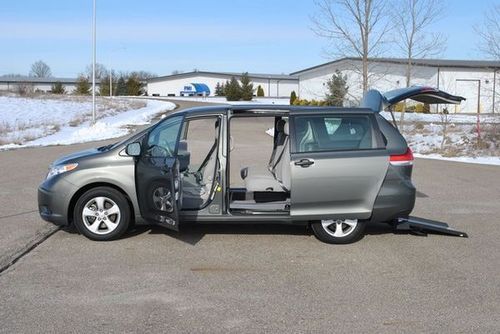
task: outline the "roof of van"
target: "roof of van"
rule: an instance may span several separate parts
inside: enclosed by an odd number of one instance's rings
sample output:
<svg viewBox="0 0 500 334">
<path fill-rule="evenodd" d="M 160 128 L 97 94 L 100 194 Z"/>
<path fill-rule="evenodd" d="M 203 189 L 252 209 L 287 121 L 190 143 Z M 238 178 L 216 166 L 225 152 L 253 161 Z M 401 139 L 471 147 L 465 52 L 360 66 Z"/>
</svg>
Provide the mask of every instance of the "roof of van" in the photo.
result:
<svg viewBox="0 0 500 334">
<path fill-rule="evenodd" d="M 301 112 L 313 112 L 317 111 L 328 112 L 373 112 L 373 110 L 366 108 L 339 107 L 327 106 L 322 107 L 318 106 L 301 106 L 279 105 L 249 104 L 239 105 L 220 104 L 220 105 L 196 107 L 182 110 L 173 113 L 177 114 L 210 113 L 220 111 L 225 111 L 232 110 L 232 112 L 254 114 L 263 113 L 267 111 L 272 112 L 281 112 L 285 113 L 294 112 L 294 113 Z"/>
</svg>

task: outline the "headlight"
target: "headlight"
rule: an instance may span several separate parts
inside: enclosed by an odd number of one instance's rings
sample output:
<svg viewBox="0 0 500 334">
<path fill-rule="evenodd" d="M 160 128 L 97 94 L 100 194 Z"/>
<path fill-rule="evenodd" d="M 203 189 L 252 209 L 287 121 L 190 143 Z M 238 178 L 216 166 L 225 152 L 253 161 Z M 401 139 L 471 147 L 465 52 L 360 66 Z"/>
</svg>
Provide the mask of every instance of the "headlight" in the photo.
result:
<svg viewBox="0 0 500 334">
<path fill-rule="evenodd" d="M 46 178 L 50 178 L 56 175 L 58 175 L 75 169 L 79 165 L 76 163 L 71 163 L 73 164 L 59 165 L 53 166 L 50 168 Z"/>
</svg>

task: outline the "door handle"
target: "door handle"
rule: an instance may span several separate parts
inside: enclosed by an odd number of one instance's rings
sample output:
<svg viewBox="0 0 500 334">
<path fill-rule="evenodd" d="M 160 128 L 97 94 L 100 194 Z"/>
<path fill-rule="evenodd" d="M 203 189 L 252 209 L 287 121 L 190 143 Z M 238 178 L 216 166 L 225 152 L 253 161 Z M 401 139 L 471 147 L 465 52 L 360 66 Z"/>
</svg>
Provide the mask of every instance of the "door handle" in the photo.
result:
<svg viewBox="0 0 500 334">
<path fill-rule="evenodd" d="M 314 160 L 312 159 L 302 159 L 300 160 L 295 162 L 294 164 L 301 167 L 306 168 L 314 164 Z"/>
</svg>

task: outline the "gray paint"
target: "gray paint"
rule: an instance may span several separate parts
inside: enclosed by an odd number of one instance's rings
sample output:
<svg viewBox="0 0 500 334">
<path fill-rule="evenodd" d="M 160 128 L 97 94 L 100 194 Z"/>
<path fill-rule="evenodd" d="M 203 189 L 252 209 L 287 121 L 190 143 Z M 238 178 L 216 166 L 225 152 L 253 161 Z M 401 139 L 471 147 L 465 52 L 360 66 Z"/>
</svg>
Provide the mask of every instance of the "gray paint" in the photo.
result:
<svg viewBox="0 0 500 334">
<path fill-rule="evenodd" d="M 294 219 L 323 219 L 329 217 L 333 219 L 341 218 L 364 219 L 370 218 L 375 199 L 379 191 L 388 167 L 388 156 L 386 151 L 375 150 L 353 154 L 335 153 L 292 153 L 291 170 L 292 179 L 291 200 L 291 214 Z M 305 158 L 314 159 L 314 164 L 306 168 L 294 165 L 295 162 Z"/>
<path fill-rule="evenodd" d="M 378 146 L 371 150 L 348 152 L 331 152 L 291 153 L 291 213 L 257 213 L 242 215 L 229 212 L 226 201 L 228 197 L 227 190 L 228 142 L 228 121 L 234 112 L 239 116 L 248 115 L 286 115 L 291 112 L 292 117 L 301 113 L 347 113 L 346 108 L 310 108 L 275 106 L 248 105 L 231 107 L 225 106 L 198 108 L 172 113 L 171 116 L 179 115 L 198 116 L 221 115 L 223 119 L 221 126 L 221 142 L 218 153 L 221 189 L 215 192 L 211 204 L 199 210 L 185 211 L 180 212 L 182 219 L 187 221 L 254 222 L 276 221 L 301 223 L 305 220 L 332 218 L 347 218 L 370 219 L 374 205 L 378 211 L 409 215 L 415 199 L 414 187 L 411 183 L 411 173 L 389 168 L 388 155 L 407 148 L 406 143 L 400 134 L 392 126 L 369 109 L 348 109 L 348 113 L 357 113 L 371 115 L 376 132 L 379 128 L 389 142 L 396 141 L 395 146 L 389 143 L 387 149 L 379 149 L 380 140 L 375 140 Z M 95 183 L 106 183 L 118 188 L 126 194 L 132 204 L 138 222 L 142 222 L 136 191 L 135 168 L 134 158 L 127 156 L 124 151 L 128 143 L 138 140 L 144 133 L 133 136 L 105 152 L 96 149 L 79 152 L 57 159 L 54 164 L 78 162 L 79 166 L 75 170 L 44 181 L 39 188 L 39 204 L 42 218 L 60 224 L 67 224 L 70 204 L 81 189 Z M 316 163 L 308 168 L 296 167 L 293 163 L 303 158 L 312 158 Z M 53 214 L 43 213 L 42 206 L 48 206 Z M 386 179 L 388 168 L 392 176 Z M 380 191 L 383 196 L 381 201 L 377 196 Z M 388 215 L 379 215 L 386 219 L 392 218 Z M 398 201 L 397 194 L 405 195 Z M 219 206 L 220 210 L 215 210 L 214 205 Z"/>
</svg>

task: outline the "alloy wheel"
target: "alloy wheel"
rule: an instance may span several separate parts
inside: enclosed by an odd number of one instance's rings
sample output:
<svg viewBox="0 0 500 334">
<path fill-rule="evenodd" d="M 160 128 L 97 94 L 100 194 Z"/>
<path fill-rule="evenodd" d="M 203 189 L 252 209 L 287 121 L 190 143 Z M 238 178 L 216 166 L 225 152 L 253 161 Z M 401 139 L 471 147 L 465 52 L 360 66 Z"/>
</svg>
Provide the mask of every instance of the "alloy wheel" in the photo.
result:
<svg viewBox="0 0 500 334">
<path fill-rule="evenodd" d="M 342 220 L 338 219 L 336 220 L 321 220 L 321 224 L 324 230 L 330 235 L 338 238 L 345 237 L 351 234 L 355 229 L 358 223 L 358 219 L 346 219 Z"/>
<path fill-rule="evenodd" d="M 107 197 L 100 196 L 90 199 L 85 205 L 82 212 L 82 218 L 84 225 L 90 232 L 101 235 L 109 234 L 116 229 L 120 221 L 121 211 L 118 205 L 114 201 Z"/>
</svg>

